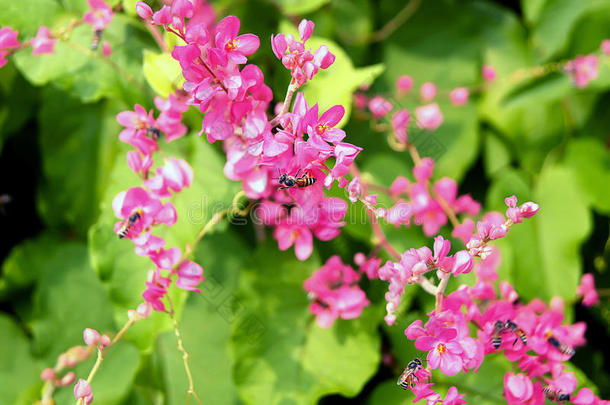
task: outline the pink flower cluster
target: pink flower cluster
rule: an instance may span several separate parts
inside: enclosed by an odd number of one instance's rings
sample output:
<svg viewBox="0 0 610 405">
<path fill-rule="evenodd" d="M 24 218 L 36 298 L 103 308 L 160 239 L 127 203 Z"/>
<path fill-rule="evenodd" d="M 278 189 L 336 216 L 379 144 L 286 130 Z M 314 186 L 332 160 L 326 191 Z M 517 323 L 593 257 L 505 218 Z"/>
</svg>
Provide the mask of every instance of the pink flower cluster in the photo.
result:
<svg viewBox="0 0 610 405">
<path fill-rule="evenodd" d="M 446 224 L 448 220 L 444 207 L 450 209 L 457 214 L 465 214 L 475 217 L 481 209 L 480 204 L 472 199 L 468 194 L 457 197 L 457 181 L 446 177 L 442 178 L 433 183 L 431 193 L 429 183 L 434 167 L 434 161 L 429 158 L 423 158 L 420 163 L 413 168 L 413 175 L 416 182 L 410 182 L 407 178 L 400 176 L 395 179 L 390 188 L 390 194 L 397 202 L 387 211 L 386 220 L 397 226 L 403 225 L 410 226 L 412 220 L 417 225 L 421 225 L 426 236 L 436 235 L 442 226 Z"/>
<path fill-rule="evenodd" d="M 492 253 L 474 266 L 476 282 L 473 287 L 462 285 L 444 299 L 441 311 L 430 313 L 428 322 L 422 327 L 422 320 L 416 320 L 405 331 L 407 338 L 415 341 L 416 348 L 427 352 L 427 364 L 432 369 L 440 368 L 445 375 L 454 375 L 461 371 L 477 370 L 486 356 L 501 351 L 508 360 L 514 363 L 520 372 L 507 373 L 504 380 L 504 394 L 509 404 L 544 404 L 546 399 L 558 399 L 560 395 L 571 396 L 577 385 L 577 381 L 573 373 L 566 371 L 563 362 L 569 360 L 576 347 L 584 344 L 585 323 L 564 324 L 563 305 L 552 304 L 548 306 L 537 298 L 526 305 L 518 303 L 518 296 L 513 287 L 505 282 L 500 283 L 497 294 L 495 284 L 498 278 L 496 271 L 500 256 L 495 248 Z M 589 388 L 582 388 L 578 394 L 569 400 L 576 404 L 603 404 L 608 402 L 595 397 Z M 430 392 L 428 383 L 421 387 L 413 387 L 413 392 L 420 396 L 422 391 L 434 399 L 434 392 Z M 511 321 L 515 328 L 497 328 L 498 321 L 502 325 Z M 473 324 L 478 328 L 476 337 L 470 334 L 469 324 Z"/>
<path fill-rule="evenodd" d="M 298 26 L 300 41 L 296 40 L 291 34 L 286 35 L 282 34 L 272 35 L 271 40 L 272 49 L 276 57 L 281 60 L 284 66 L 289 69 L 294 82 L 299 86 L 312 79 L 319 69 L 325 69 L 329 67 L 334 63 L 335 57 L 329 50 L 326 45 L 322 45 L 312 54 L 305 44 L 312 34 L 314 27 L 314 22 L 303 19 Z"/>
<path fill-rule="evenodd" d="M 598 74 L 599 57 L 593 54 L 583 56 L 579 56 L 572 60 L 567 62 L 565 66 L 565 70 L 571 78 L 575 86 L 579 88 L 585 88 L 589 83 L 591 81 L 597 78 Z"/>
<path fill-rule="evenodd" d="M 187 129 L 182 123 L 182 114 L 188 107 L 178 91 L 178 95 L 170 95 L 167 100 L 157 97 L 154 102 L 161 112 L 156 120 L 152 110 L 148 112 L 137 104 L 134 111 L 123 111 L 117 115 L 117 121 L 125 127 L 118 138 L 136 149 L 127 153 L 127 165 L 143 179 L 142 187 L 133 187 L 117 195 L 113 201 L 113 208 L 117 217 L 122 220 L 115 224 L 115 232 L 122 238 L 131 239 L 135 246 L 136 254 L 150 258 L 156 268 L 149 272 L 143 297 L 146 302 L 135 311 L 140 317 L 147 317 L 151 309 L 166 311 L 162 300 L 172 282 L 172 277 L 177 276 L 176 286 L 184 290 L 199 291 L 197 286 L 203 279 L 201 266 L 183 257 L 181 250 L 175 247 L 167 248 L 165 240 L 152 234 L 152 229 L 159 225 L 173 226 L 177 219 L 177 214 L 172 202 L 162 200 L 171 198 L 174 194 L 191 185 L 193 178 L 193 170 L 186 161 L 172 157 L 167 158 L 162 166 L 156 168 L 155 175 L 151 177 L 150 172 L 154 164 L 153 153 L 159 149 L 158 140 L 164 133 L 166 142 L 170 142 L 183 136 Z"/>
<path fill-rule="evenodd" d="M 582 305 L 589 307 L 600 303 L 599 296 L 595 287 L 594 279 L 593 274 L 587 273 L 582 276 L 580 285 L 578 287 L 577 292 L 578 296 L 582 297 Z"/>
<path fill-rule="evenodd" d="M 452 274 L 456 277 L 461 274 L 468 273 L 473 269 L 474 259 L 467 250 L 461 250 L 450 256 L 451 242 L 440 236 L 435 237 L 433 253 L 427 246 L 417 249 L 410 249 L 402 254 L 399 262 L 388 261 L 385 265 L 380 268 L 378 274 L 380 279 L 389 282 L 389 289 L 385 296 L 387 303 L 386 308 L 387 314 L 385 318 L 387 324 L 392 325 L 396 318 L 395 313 L 397 309 L 406 285 L 417 283 L 423 275 L 435 269 L 440 280 L 445 274 Z"/>
<path fill-rule="evenodd" d="M 329 328 L 338 317 L 345 319 L 353 319 L 359 317 L 364 307 L 370 304 L 364 292 L 357 284 L 362 274 L 354 270 L 351 266 L 343 264 L 339 256 L 333 256 L 309 278 L 304 283 L 304 288 L 312 301 L 309 308 L 314 315 L 319 326 L 323 328 Z"/>
<path fill-rule="evenodd" d="M 185 80 L 184 89 L 188 95 L 188 104 L 197 106 L 204 115 L 201 134 L 205 133 L 209 142 L 223 141 L 223 148 L 227 156 L 224 172 L 229 179 L 242 182 L 244 192 L 249 198 L 262 200 L 258 212 L 265 224 L 274 227 L 274 235 L 282 251 L 295 245 L 295 253 L 300 260 L 308 259 L 313 248 L 313 235 L 322 240 L 328 240 L 338 236 L 347 207 L 342 200 L 324 197 L 323 186 L 330 188 L 336 179 L 342 188 L 347 184 L 348 167 L 362 148 L 343 142 L 345 132 L 336 127 L 345 114 L 344 107 L 337 105 L 320 114 L 317 103 L 310 107 L 302 93 L 297 93 L 292 111 L 288 113 L 289 105 L 283 106 L 283 112 L 270 122 L 266 112 L 272 99 L 272 92 L 264 82 L 262 71 L 255 65 L 247 63 L 247 58 L 259 48 L 259 38 L 251 34 L 239 34 L 240 22 L 237 17 L 227 16 L 215 25 L 195 18 L 198 14 L 195 5 L 186 1 L 177 1 L 154 12 L 142 2 L 138 3 L 138 14 L 155 24 L 162 25 L 185 41 L 186 45 L 174 47 L 172 55 L 180 64 Z M 328 68 L 335 58 L 323 45 L 313 54 L 305 50 L 304 43 L 311 35 L 314 26 L 311 21 L 304 20 L 298 25 L 302 43 L 287 35 L 277 34 L 272 41 L 274 51 L 280 57 L 295 79 L 289 91 L 294 92 L 299 85 L 308 80 L 321 68 Z M 315 178 L 314 183 L 307 186 L 278 190 L 277 178 L 282 174 L 296 177 L 297 173 Z M 336 165 L 331 169 L 326 164 L 327 159 L 334 159 Z M 141 114 L 140 121 L 147 123 L 145 114 Z"/>
</svg>

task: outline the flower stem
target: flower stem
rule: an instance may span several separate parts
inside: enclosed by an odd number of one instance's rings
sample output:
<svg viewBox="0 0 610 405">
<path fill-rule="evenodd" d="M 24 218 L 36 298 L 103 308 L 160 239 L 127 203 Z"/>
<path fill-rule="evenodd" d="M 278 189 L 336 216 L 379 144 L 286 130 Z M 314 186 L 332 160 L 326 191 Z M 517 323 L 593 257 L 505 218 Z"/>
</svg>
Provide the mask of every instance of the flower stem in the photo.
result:
<svg viewBox="0 0 610 405">
<path fill-rule="evenodd" d="M 439 314 L 442 309 L 442 305 L 444 296 L 444 293 L 450 279 L 451 273 L 443 273 L 440 279 L 439 285 L 437 286 L 436 293 L 436 297 L 435 314 Z"/>
<path fill-rule="evenodd" d="M 112 340 L 109 345 L 102 350 L 98 346 L 97 354 L 97 358 L 95 363 L 93 367 L 90 371 L 86 381 L 90 384 L 99 369 L 104 358 L 104 354 L 119 340 L 120 340 L 127 330 L 139 319 L 136 314 L 134 317 L 128 320 L 117 334 Z M 82 398 L 79 398 L 76 403 L 77 405 L 81 405 L 83 402 Z"/>
<path fill-rule="evenodd" d="M 273 128 L 279 123 L 279 119 L 288 112 L 294 93 L 299 87 L 299 86 L 293 77 L 287 89 L 287 90 L 284 102 L 283 101 L 282 109 L 278 115 L 271 120 L 270 124 Z"/>
<path fill-rule="evenodd" d="M 166 295 L 170 309 L 168 313 L 173 322 L 174 333 L 175 333 L 177 340 L 177 344 L 178 350 L 182 353 L 182 357 L 185 369 L 187 376 L 189 387 L 187 393 L 187 404 L 191 403 L 190 402 L 190 396 L 193 396 L 199 405 L 203 405 L 194 388 L 194 384 L 191 370 L 188 362 L 190 355 L 184 347 L 183 342 L 183 338 L 181 333 L 179 329 L 177 320 L 175 316 L 174 307 L 171 298 L 167 295 Z"/>
</svg>

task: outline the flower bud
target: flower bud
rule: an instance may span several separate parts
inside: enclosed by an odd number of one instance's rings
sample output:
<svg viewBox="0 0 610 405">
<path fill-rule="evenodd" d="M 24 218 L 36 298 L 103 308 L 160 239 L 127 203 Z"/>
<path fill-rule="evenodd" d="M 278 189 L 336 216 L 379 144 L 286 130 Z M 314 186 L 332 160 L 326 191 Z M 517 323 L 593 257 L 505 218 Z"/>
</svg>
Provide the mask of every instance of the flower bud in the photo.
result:
<svg viewBox="0 0 610 405">
<path fill-rule="evenodd" d="M 40 378 L 44 381 L 52 381 L 55 377 L 55 371 L 51 368 L 45 368 L 41 373 Z"/>
<path fill-rule="evenodd" d="M 91 388 L 89 384 L 86 380 L 82 379 L 79 379 L 78 383 L 75 385 L 74 390 L 74 395 L 76 399 L 84 398 L 91 395 L 92 393 Z"/>
<path fill-rule="evenodd" d="M 100 349 L 102 349 L 102 350 L 111 343 L 111 339 L 106 335 L 105 334 L 101 336 L 99 342 Z"/>
<path fill-rule="evenodd" d="M 139 0 L 136 4 L 136 11 L 138 15 L 139 16 L 143 19 L 148 19 L 152 16 L 153 12 L 150 6 L 144 2 Z"/>
<path fill-rule="evenodd" d="M 100 339 L 100 333 L 95 330 L 90 328 L 86 328 L 83 333 L 83 337 L 84 341 L 87 346 L 92 346 L 98 343 Z"/>
<path fill-rule="evenodd" d="M 64 387 L 72 384 L 75 380 L 75 376 L 74 372 L 73 372 L 69 371 L 71 372 L 66 373 L 61 379 L 58 384 L 59 386 L 63 386 Z"/>
</svg>

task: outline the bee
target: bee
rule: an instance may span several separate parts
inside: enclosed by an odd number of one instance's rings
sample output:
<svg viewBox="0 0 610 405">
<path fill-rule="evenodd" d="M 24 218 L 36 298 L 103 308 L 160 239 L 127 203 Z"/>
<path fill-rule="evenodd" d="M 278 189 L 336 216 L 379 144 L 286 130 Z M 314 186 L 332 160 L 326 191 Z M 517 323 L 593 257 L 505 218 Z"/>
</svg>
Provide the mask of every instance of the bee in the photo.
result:
<svg viewBox="0 0 610 405">
<path fill-rule="evenodd" d="M 299 177 L 300 168 L 297 172 L 295 176 L 290 176 L 285 173 L 280 173 L 278 168 L 279 177 L 278 181 L 281 186 L 280 189 L 286 189 L 296 187 L 300 188 L 304 188 L 312 185 L 318 180 L 307 173 Z"/>
<path fill-rule="evenodd" d="M 97 50 L 102 37 L 103 31 L 103 30 L 99 29 L 101 30 L 95 30 L 91 45 L 91 49 L 92 51 L 96 51 Z"/>
<path fill-rule="evenodd" d="M 493 345 L 496 350 L 499 348 L 502 342 L 501 334 L 505 329 L 505 324 L 501 321 L 496 321 L 494 325 L 494 328 L 491 336 Z"/>
<path fill-rule="evenodd" d="M 159 128 L 153 127 L 151 126 L 146 129 L 146 135 L 155 140 L 159 139 L 161 135 L 161 132 Z"/>
<path fill-rule="evenodd" d="M 517 337 L 513 343 L 513 347 L 514 346 L 519 338 L 522 341 L 524 345 L 527 345 L 527 337 L 524 331 L 518 327 L 515 323 L 510 320 L 507 320 L 505 325 L 507 329 L 509 329 L 517 335 Z"/>
<path fill-rule="evenodd" d="M 567 355 L 572 356 L 575 354 L 575 350 L 567 345 L 561 342 L 553 336 L 551 332 L 547 332 L 546 337 L 546 339 L 549 344 L 554 347 L 562 353 Z"/>
<path fill-rule="evenodd" d="M 514 346 L 519 339 L 527 346 L 527 337 L 524 331 L 518 327 L 516 323 L 515 323 L 510 320 L 505 321 L 507 322 L 497 321 L 495 322 L 493 331 L 491 337 L 494 348 L 497 349 L 499 348 L 502 342 L 502 333 L 508 330 L 514 332 L 517 336 L 513 343 Z"/>
<path fill-rule="evenodd" d="M 420 359 L 416 358 L 413 361 L 409 362 L 407 366 L 404 370 L 400 376 L 397 381 L 397 385 L 400 385 L 405 391 L 410 387 L 414 387 L 420 379 L 414 374 L 421 366 L 422 368 L 422 363 Z"/>
<path fill-rule="evenodd" d="M 138 210 L 130 215 L 127 220 L 123 223 L 118 232 L 118 235 L 120 239 L 124 238 L 129 232 L 132 226 L 140 219 L 142 214 L 141 210 Z"/>
<path fill-rule="evenodd" d="M 553 389 L 553 388 L 547 386 L 543 390 L 544 393 L 547 399 L 558 402 L 566 401 L 570 401 L 570 396 L 569 394 L 565 394 Z"/>
</svg>

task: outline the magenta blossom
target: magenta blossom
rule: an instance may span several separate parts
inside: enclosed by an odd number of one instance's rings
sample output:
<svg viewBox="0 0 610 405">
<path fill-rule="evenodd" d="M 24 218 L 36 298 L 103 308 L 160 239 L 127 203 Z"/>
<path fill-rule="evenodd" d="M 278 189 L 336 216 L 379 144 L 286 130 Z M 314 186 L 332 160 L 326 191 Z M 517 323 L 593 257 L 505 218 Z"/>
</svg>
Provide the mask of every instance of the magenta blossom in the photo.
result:
<svg viewBox="0 0 610 405">
<path fill-rule="evenodd" d="M 497 75 L 495 70 L 492 66 L 488 65 L 483 65 L 482 69 L 482 73 L 483 79 L 487 82 L 493 82 L 495 79 Z"/>
<path fill-rule="evenodd" d="M 397 91 L 401 94 L 404 94 L 411 90 L 414 82 L 412 77 L 407 75 L 402 75 L 404 76 L 399 76 L 396 81 L 396 87 Z"/>
<path fill-rule="evenodd" d="M 457 106 L 461 106 L 467 103 L 468 101 L 469 95 L 469 91 L 464 87 L 458 87 L 451 91 L 450 95 L 449 96 L 452 103 Z"/>
<path fill-rule="evenodd" d="M 462 359 L 460 355 L 463 353 L 463 349 L 459 343 L 454 339 L 457 337 L 457 330 L 450 328 L 440 328 L 435 336 L 422 336 L 418 338 L 415 343 L 415 347 L 420 350 L 429 351 L 427 358 L 428 365 L 433 369 L 440 368 L 443 373 L 450 376 L 458 373 L 462 369 L 463 365 Z"/>
<path fill-rule="evenodd" d="M 522 404 L 528 401 L 534 395 L 534 388 L 531 379 L 524 374 L 520 373 L 515 375 L 511 373 L 506 373 L 504 379 L 504 388 L 505 386 L 504 395 L 509 405 L 513 405 Z"/>
<path fill-rule="evenodd" d="M 187 290 L 199 292 L 202 291 L 196 287 L 200 282 L 205 281 L 202 275 L 203 271 L 202 267 L 198 264 L 194 262 L 188 260 L 184 260 L 179 266 L 177 272 L 178 278 L 175 285 L 182 289 Z"/>
<path fill-rule="evenodd" d="M 580 285 L 578 287 L 577 294 L 583 298 L 582 304 L 588 307 L 599 304 L 599 297 L 595 287 L 593 274 L 587 273 L 582 276 Z"/>
<path fill-rule="evenodd" d="M 368 103 L 368 107 L 371 112 L 376 119 L 381 118 L 388 114 L 393 108 L 392 103 L 380 96 L 374 96 Z"/>
<path fill-rule="evenodd" d="M 436 96 L 437 92 L 437 88 L 435 84 L 431 82 L 426 82 L 421 85 L 420 90 L 420 94 L 423 101 L 426 102 L 432 101 Z"/>
<path fill-rule="evenodd" d="M 573 60 L 566 62 L 565 69 L 570 76 L 574 84 L 579 88 L 583 88 L 587 86 L 589 82 L 597 78 L 598 74 L 598 68 L 599 60 L 597 56 L 593 54 L 589 54 L 591 55 L 579 56 Z"/>
<path fill-rule="evenodd" d="M 54 46 L 56 42 L 51 33 L 48 27 L 44 26 L 40 26 L 38 30 L 36 37 L 31 40 L 32 50 L 32 55 L 50 54 L 54 52 Z"/>
<path fill-rule="evenodd" d="M 260 40 L 255 34 L 243 34 L 238 36 L 240 25 L 240 20 L 234 16 L 227 16 L 217 24 L 216 29 L 215 43 L 218 50 L 216 56 L 222 59 L 226 58 L 236 64 L 243 64 L 247 62 L 247 57 L 255 52 L 260 47 Z"/>
<path fill-rule="evenodd" d="M 102 0 L 87 0 L 91 10 L 84 14 L 83 21 L 93 26 L 93 30 L 102 30 L 106 28 L 110 23 L 113 17 L 113 12 L 111 7 L 106 3 Z"/>
<path fill-rule="evenodd" d="M 316 317 L 317 322 L 321 328 L 329 328 L 339 316 L 344 319 L 351 319 L 359 317 L 364 307 L 370 304 L 365 294 L 357 284 L 361 276 L 351 266 L 343 264 L 339 256 L 333 256 L 318 270 L 304 282 L 304 287 L 313 301 L 310 306 L 310 310 Z"/>
<path fill-rule="evenodd" d="M 437 103 L 433 103 L 423 106 L 417 107 L 415 113 L 416 113 L 417 123 L 420 128 L 431 130 L 435 130 L 437 128 L 442 124 L 443 120 L 443 116 Z"/>
<path fill-rule="evenodd" d="M 460 405 L 468 403 L 463 399 L 465 396 L 465 394 L 459 394 L 458 390 L 456 387 L 452 386 L 453 387 L 450 387 L 445 398 L 442 403 L 442 405 Z"/>
</svg>

